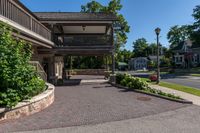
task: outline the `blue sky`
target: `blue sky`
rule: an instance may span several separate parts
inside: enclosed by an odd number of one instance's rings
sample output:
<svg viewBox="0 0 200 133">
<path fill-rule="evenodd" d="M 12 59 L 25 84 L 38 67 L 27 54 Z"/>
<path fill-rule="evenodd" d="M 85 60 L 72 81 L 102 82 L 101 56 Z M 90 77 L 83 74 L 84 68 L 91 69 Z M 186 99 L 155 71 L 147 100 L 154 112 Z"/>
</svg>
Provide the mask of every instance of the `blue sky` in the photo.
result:
<svg viewBox="0 0 200 133">
<path fill-rule="evenodd" d="M 156 27 L 160 27 L 162 29 L 161 34 L 160 42 L 166 46 L 168 46 L 168 41 L 166 37 L 170 27 L 176 25 L 191 24 L 193 23 L 193 19 L 191 15 L 195 6 L 200 4 L 200 0 L 122 0 L 123 8 L 121 12 L 125 17 L 131 27 L 130 33 L 128 35 L 128 41 L 125 48 L 131 50 L 132 50 L 132 42 L 139 38 L 143 37 L 147 39 L 148 42 L 156 42 L 154 30 Z M 85 4 L 91 0 L 20 0 L 32 11 L 52 11 L 79 12 L 81 8 L 81 5 Z M 108 0 L 96 0 L 105 5 L 110 1 Z"/>
</svg>

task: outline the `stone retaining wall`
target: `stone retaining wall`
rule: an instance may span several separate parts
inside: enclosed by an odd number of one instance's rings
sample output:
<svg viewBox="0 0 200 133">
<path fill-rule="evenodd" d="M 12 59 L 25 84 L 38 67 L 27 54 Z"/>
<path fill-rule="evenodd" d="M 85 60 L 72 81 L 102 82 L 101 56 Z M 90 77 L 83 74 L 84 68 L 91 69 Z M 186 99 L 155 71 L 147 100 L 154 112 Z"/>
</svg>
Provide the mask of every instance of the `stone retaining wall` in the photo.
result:
<svg viewBox="0 0 200 133">
<path fill-rule="evenodd" d="M 41 94 L 34 97 L 30 100 L 21 102 L 15 107 L 11 109 L 1 108 L 0 109 L 0 121 L 1 121 L 12 119 L 16 119 L 25 116 L 31 115 L 40 111 L 46 108 L 53 103 L 54 99 L 54 93 L 55 87 L 53 85 L 49 84 L 46 85 L 48 85 L 48 89 L 44 92 Z"/>
</svg>

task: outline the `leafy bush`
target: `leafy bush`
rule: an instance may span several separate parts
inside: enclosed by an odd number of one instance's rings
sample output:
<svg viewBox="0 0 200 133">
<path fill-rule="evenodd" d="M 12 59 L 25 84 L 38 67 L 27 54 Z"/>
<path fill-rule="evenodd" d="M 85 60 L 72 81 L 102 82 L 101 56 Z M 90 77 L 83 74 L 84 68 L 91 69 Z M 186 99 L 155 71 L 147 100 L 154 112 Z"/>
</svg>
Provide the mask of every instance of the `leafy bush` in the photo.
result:
<svg viewBox="0 0 200 133">
<path fill-rule="evenodd" d="M 117 73 L 116 76 L 116 83 L 119 84 L 120 84 L 120 83 L 124 78 L 125 76 L 126 75 L 122 74 Z"/>
<path fill-rule="evenodd" d="M 180 99 L 180 97 L 176 96 L 175 95 L 166 93 L 159 90 L 154 89 L 148 86 L 148 84 L 144 79 L 140 78 L 134 77 L 128 74 L 117 74 L 116 77 L 116 83 L 129 88 L 130 89 L 134 89 L 143 91 L 149 93 L 160 95 L 165 97 L 169 97 L 175 99 Z"/>
<path fill-rule="evenodd" d="M 161 60 L 160 64 L 160 67 L 171 67 L 172 65 L 171 59 L 169 58 L 164 57 L 162 58 L 161 58 L 160 62 Z"/>
<path fill-rule="evenodd" d="M 45 87 L 45 83 L 42 79 L 38 77 L 37 73 L 33 67 L 29 63 L 30 60 L 32 55 L 31 45 L 26 43 L 22 40 L 16 39 L 12 36 L 12 31 L 9 27 L 4 24 L 0 23 L 0 106 L 11 107 L 15 106 L 17 103 L 23 100 L 28 99 L 38 94 L 43 91 L 44 91 Z"/>
<path fill-rule="evenodd" d="M 129 87 L 131 89 L 136 89 L 143 90 L 147 88 L 148 88 L 148 86 L 147 82 L 140 78 L 134 77 L 128 74 L 117 74 L 116 77 L 116 83 L 117 83 L 123 86 Z"/>
</svg>

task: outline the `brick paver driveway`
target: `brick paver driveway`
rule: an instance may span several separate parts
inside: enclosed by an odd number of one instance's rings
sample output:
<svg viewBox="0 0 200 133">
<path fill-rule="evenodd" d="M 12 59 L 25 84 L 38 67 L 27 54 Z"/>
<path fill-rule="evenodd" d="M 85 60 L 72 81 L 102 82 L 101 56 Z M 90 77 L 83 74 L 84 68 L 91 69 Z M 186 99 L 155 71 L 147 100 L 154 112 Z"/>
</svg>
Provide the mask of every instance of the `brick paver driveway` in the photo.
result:
<svg viewBox="0 0 200 133">
<path fill-rule="evenodd" d="M 95 124 L 107 122 L 116 121 L 135 118 L 150 115 L 177 109 L 182 107 L 189 106 L 186 105 L 158 98 L 149 96 L 142 94 L 131 92 L 124 92 L 117 88 L 113 87 L 108 84 L 104 83 L 105 84 L 95 84 L 74 86 L 62 87 L 56 87 L 55 96 L 55 102 L 48 108 L 34 115 L 18 119 L 17 120 L 7 121 L 3 123 L 0 123 L 0 132 L 4 132 L 23 131 L 45 129 L 54 128 L 75 126 L 91 124 Z M 143 99 L 144 101 L 140 101 Z"/>
</svg>

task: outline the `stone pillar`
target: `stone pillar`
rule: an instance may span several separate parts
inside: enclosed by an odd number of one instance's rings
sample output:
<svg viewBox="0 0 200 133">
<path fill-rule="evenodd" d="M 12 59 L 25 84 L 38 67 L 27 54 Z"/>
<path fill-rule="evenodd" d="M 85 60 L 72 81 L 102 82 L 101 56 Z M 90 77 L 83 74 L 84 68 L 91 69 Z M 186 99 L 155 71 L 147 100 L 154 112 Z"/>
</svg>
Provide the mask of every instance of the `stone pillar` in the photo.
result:
<svg viewBox="0 0 200 133">
<path fill-rule="evenodd" d="M 114 52 L 112 52 L 112 73 L 114 76 L 115 72 L 115 59 Z"/>
<path fill-rule="evenodd" d="M 63 56 L 55 56 L 55 75 L 57 79 L 63 79 L 63 75 L 64 61 Z"/>
<path fill-rule="evenodd" d="M 55 84 L 55 58 L 56 57 L 53 56 L 49 57 L 48 66 L 49 66 L 48 69 L 49 69 L 48 72 L 49 70 L 49 75 L 48 76 L 49 82 L 52 82 L 50 83 Z"/>
</svg>

